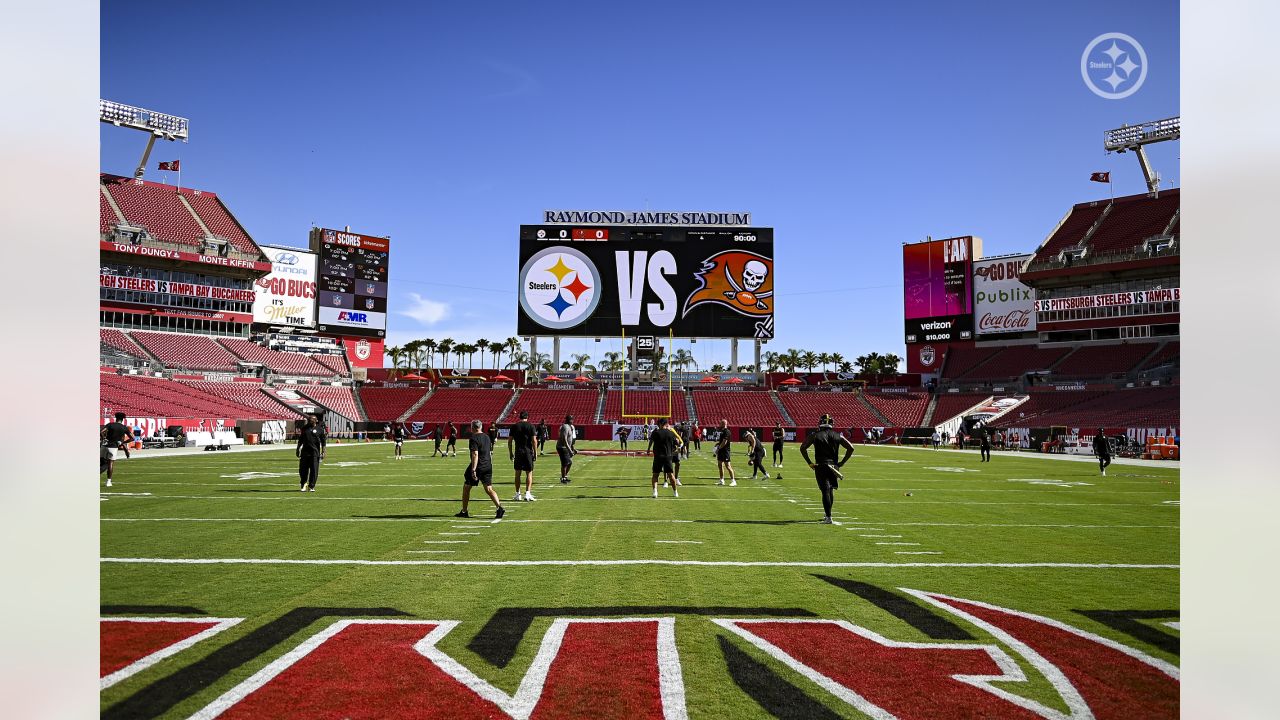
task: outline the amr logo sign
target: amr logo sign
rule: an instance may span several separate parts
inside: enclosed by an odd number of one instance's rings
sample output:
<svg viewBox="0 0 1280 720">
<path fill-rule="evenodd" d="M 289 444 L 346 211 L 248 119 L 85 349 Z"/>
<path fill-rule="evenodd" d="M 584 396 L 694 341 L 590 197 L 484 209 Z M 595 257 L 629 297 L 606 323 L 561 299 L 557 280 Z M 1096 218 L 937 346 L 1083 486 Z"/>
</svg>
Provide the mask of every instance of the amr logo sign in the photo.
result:
<svg viewBox="0 0 1280 720">
<path fill-rule="evenodd" d="M 822 694 L 871 718 L 901 720 L 972 717 L 1123 720 L 1178 716 L 1179 669 L 1136 649 L 1052 619 L 951 596 L 904 589 L 897 595 L 848 581 L 827 579 L 890 609 L 935 641 L 898 641 L 847 621 L 802 617 L 707 618 L 723 632 L 719 639 L 732 680 L 767 712 L 778 715 L 769 698 L 791 697 L 785 715 L 805 714 L 801 705 Z M 338 619 L 198 709 L 191 718 L 512 718 L 516 720 L 599 717 L 677 720 L 688 717 L 675 617 L 559 618 L 552 621 L 513 694 L 502 690 L 438 647 L 460 622 L 392 617 Z M 102 684 L 103 689 L 236 625 L 238 618 L 158 619 L 133 617 L 103 619 Z M 192 685 L 183 670 L 151 684 L 150 702 L 140 703 L 147 690 L 106 710 L 104 717 L 159 714 L 185 699 L 166 690 L 172 685 L 194 693 L 218 676 L 207 658 L 198 673 L 205 682 Z M 812 687 L 761 691 L 760 682 L 788 682 L 776 673 L 786 666 Z M 1024 688 L 1049 683 L 1059 698 L 1048 705 L 1026 696 Z M 990 640 L 977 639 L 947 617 L 980 629 Z M 491 648 L 479 656 L 506 666 Z M 707 622 L 703 617 L 683 617 L 681 623 Z M 826 717 L 830 711 L 815 704 L 813 714 Z M 289 621 L 301 625 L 309 621 L 301 615 Z"/>
</svg>

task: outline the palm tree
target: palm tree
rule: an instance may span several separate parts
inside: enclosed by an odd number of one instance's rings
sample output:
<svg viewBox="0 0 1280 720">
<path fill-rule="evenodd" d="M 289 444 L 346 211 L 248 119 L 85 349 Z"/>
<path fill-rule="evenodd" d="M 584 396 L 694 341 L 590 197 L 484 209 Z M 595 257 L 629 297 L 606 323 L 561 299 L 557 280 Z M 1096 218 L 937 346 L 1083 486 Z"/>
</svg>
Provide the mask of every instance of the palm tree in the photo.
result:
<svg viewBox="0 0 1280 720">
<path fill-rule="evenodd" d="M 801 352 L 794 348 L 789 348 L 783 358 L 783 362 L 790 373 L 795 374 L 797 366 L 801 365 Z"/>
<path fill-rule="evenodd" d="M 508 352 L 513 354 L 522 349 L 521 341 L 516 337 L 509 337 L 504 342 L 505 347 Z"/>
<path fill-rule="evenodd" d="M 824 373 L 827 371 L 827 367 L 831 361 L 831 355 L 826 352 L 822 352 L 817 355 L 817 359 L 818 363 L 822 365 Z"/>
<path fill-rule="evenodd" d="M 533 358 L 533 366 L 544 372 L 552 373 L 556 370 L 549 354 L 545 353 L 536 353 Z"/>
<path fill-rule="evenodd" d="M 452 338 L 446 338 L 437 342 L 436 351 L 441 355 L 442 365 L 447 366 L 449 355 L 453 350 L 455 342 Z"/>
<path fill-rule="evenodd" d="M 489 341 L 485 339 L 478 339 L 473 343 L 481 354 L 481 365 L 484 366 L 484 354 L 491 346 Z"/>
<path fill-rule="evenodd" d="M 396 375 L 400 365 L 400 361 L 404 358 L 405 353 L 405 349 L 399 346 L 386 347 L 385 354 L 392 360 L 392 372 L 389 374 L 394 377 Z"/>
<path fill-rule="evenodd" d="M 777 352 L 769 351 L 762 354 L 761 359 L 768 372 L 775 372 L 780 363 L 779 360 L 780 356 Z"/>
<path fill-rule="evenodd" d="M 818 355 L 812 351 L 804 351 L 801 355 L 801 365 L 811 372 L 818 365 Z"/>
<path fill-rule="evenodd" d="M 726 372 L 725 366 L 721 364 L 717 363 L 711 366 L 710 371 L 712 373 L 721 373 Z"/>
<path fill-rule="evenodd" d="M 691 364 L 697 369 L 698 365 L 695 357 L 686 349 L 681 348 L 676 350 L 672 355 L 669 362 L 670 366 L 683 370 L 687 368 Z"/>
<path fill-rule="evenodd" d="M 830 353 L 830 361 L 837 371 L 843 372 L 840 367 L 845 361 L 844 357 L 839 353 Z"/>
<path fill-rule="evenodd" d="M 582 354 L 571 354 L 572 365 L 571 369 L 580 373 L 589 366 L 590 358 L 589 354 L 584 353 Z"/>
<path fill-rule="evenodd" d="M 838 370 L 843 373 L 849 373 L 853 371 L 853 364 L 846 360 L 842 360 L 838 366 Z"/>
<path fill-rule="evenodd" d="M 426 338 L 421 341 L 421 351 L 426 362 L 427 368 L 434 368 L 434 355 L 437 347 L 437 343 L 434 339 Z"/>
<path fill-rule="evenodd" d="M 622 371 L 624 364 L 622 358 L 623 356 L 621 352 L 612 351 L 604 353 L 605 360 L 602 364 L 602 368 L 607 371 Z"/>
</svg>

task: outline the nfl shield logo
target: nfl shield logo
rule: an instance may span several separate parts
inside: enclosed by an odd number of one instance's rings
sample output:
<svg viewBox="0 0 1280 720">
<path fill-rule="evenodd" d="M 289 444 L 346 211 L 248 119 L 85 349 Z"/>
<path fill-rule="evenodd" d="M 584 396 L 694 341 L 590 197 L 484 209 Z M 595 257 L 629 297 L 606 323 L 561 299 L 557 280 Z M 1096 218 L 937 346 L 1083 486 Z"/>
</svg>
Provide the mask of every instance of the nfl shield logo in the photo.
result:
<svg viewBox="0 0 1280 720">
<path fill-rule="evenodd" d="M 335 294 L 333 296 L 333 306 L 342 306 L 342 299 L 341 295 Z"/>
<path fill-rule="evenodd" d="M 324 239 L 327 241 L 333 241 L 335 238 L 335 231 L 328 229 L 324 230 Z"/>
<path fill-rule="evenodd" d="M 375 307 L 375 303 L 374 299 L 370 298 L 366 298 L 365 303 L 367 309 L 371 310 Z"/>
<path fill-rule="evenodd" d="M 371 295 L 375 293 L 376 289 L 375 285 L 372 283 L 366 283 L 366 293 Z"/>
<path fill-rule="evenodd" d="M 936 351 L 932 346 L 928 345 L 920 349 L 919 356 L 922 365 L 929 367 L 933 365 L 936 358 Z"/>
</svg>

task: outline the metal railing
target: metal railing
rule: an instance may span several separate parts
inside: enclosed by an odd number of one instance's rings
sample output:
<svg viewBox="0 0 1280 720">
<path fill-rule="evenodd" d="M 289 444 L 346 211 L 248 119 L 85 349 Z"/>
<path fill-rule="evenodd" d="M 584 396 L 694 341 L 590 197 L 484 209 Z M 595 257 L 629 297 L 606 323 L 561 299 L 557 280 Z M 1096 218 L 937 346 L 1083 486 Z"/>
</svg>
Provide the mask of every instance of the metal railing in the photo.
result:
<svg viewBox="0 0 1280 720">
<path fill-rule="evenodd" d="M 1144 239 L 1136 248 L 1107 252 L 1097 252 L 1090 250 L 1082 257 L 1069 257 L 1061 260 L 1058 256 L 1042 259 L 1038 258 L 1026 268 L 1025 272 L 1033 272 L 1066 268 L 1077 268 L 1128 262 L 1145 259 L 1165 257 L 1175 257 L 1180 255 L 1180 245 L 1177 234 L 1172 236 L 1155 236 Z M 1157 240 L 1168 239 L 1174 240 L 1172 245 L 1163 250 L 1143 249 L 1143 245 L 1155 245 Z"/>
</svg>

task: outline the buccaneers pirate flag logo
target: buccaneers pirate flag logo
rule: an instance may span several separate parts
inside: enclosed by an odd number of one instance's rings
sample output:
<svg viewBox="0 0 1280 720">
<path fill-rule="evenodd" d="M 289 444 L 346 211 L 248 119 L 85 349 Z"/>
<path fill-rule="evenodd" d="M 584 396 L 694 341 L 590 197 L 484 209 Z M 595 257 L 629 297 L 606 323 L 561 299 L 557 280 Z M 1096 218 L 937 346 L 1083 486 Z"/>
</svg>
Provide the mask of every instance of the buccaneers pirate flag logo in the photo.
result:
<svg viewBox="0 0 1280 720">
<path fill-rule="evenodd" d="M 752 252 L 737 250 L 727 250 L 715 254 L 703 261 L 699 270 L 695 274 L 701 286 L 686 299 L 682 316 L 687 316 L 694 308 L 707 303 L 722 305 L 744 315 L 760 318 L 762 322 L 757 323 L 756 337 L 771 339 L 773 323 L 773 285 L 772 260 Z"/>
</svg>

